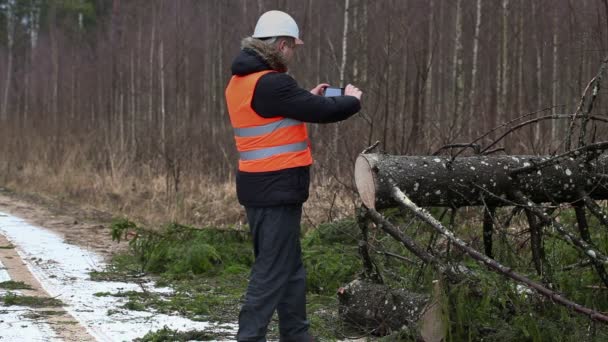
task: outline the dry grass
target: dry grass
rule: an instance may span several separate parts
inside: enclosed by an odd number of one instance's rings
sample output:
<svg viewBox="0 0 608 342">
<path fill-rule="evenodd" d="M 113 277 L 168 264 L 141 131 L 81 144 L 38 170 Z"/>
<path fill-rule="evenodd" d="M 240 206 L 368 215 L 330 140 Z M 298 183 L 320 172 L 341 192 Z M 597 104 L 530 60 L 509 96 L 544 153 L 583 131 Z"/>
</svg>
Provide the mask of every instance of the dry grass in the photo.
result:
<svg viewBox="0 0 608 342">
<path fill-rule="evenodd" d="M 177 222 L 199 226 L 223 226 L 240 227 L 247 223 L 243 208 L 238 204 L 233 177 L 225 181 L 218 181 L 205 176 L 202 171 L 183 173 L 180 179 L 179 193 L 172 191 L 172 182 L 158 165 L 137 163 L 118 155 L 112 155 L 109 159 L 108 167 L 98 167 L 99 163 L 90 159 L 87 147 L 72 147 L 58 157 L 54 157 L 42 146 L 40 148 L 30 149 L 33 153 L 21 154 L 4 152 L 0 159 L 0 170 L 4 171 L 3 177 L 0 176 L 0 185 L 22 193 L 35 194 L 70 202 L 84 208 L 90 207 L 109 212 L 116 216 L 124 216 L 136 221 L 157 226 L 169 222 Z M 346 191 L 334 183 L 317 182 L 311 189 L 311 196 L 304 209 L 303 225 L 315 227 L 318 223 L 352 215 L 354 209 L 352 193 Z"/>
</svg>

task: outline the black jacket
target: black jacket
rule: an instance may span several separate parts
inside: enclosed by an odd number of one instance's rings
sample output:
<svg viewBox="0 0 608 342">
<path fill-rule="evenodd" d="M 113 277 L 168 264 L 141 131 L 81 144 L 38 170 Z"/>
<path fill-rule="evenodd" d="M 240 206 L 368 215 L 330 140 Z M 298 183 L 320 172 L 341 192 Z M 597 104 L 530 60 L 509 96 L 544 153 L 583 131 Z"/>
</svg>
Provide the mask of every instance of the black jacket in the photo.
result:
<svg viewBox="0 0 608 342">
<path fill-rule="evenodd" d="M 253 110 L 262 117 L 269 118 L 279 116 L 311 123 L 330 123 L 344 120 L 356 113 L 360 110 L 360 101 L 353 96 L 327 97 L 313 95 L 308 90 L 300 88 L 294 79 L 283 72 L 267 73 L 260 78 L 254 92 L 252 103 Z M 297 167 L 278 171 L 254 173 L 238 171 L 236 178 L 237 195 L 240 203 L 247 207 L 265 207 L 289 204 L 300 204 L 307 200 L 309 193 L 309 167 Z M 265 70 L 272 70 L 285 71 L 284 65 L 281 60 L 259 44 L 247 45 L 244 40 L 245 47 L 235 59 L 232 65 L 232 74 L 241 76 Z M 255 40 L 249 39 L 249 43 Z"/>
</svg>

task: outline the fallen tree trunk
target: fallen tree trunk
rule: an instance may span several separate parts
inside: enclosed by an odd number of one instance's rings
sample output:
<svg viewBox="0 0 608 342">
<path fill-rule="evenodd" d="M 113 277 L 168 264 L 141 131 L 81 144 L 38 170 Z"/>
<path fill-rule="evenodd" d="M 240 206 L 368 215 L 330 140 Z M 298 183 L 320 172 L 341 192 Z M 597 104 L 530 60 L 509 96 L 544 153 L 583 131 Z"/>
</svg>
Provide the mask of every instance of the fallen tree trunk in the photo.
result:
<svg viewBox="0 0 608 342">
<path fill-rule="evenodd" d="M 559 203 L 572 202 L 580 198 L 580 191 L 584 192 L 594 199 L 608 199 L 608 185 L 602 176 L 608 167 L 608 156 L 585 162 L 569 157 L 549 164 L 550 156 L 482 156 L 460 157 L 453 160 L 449 157 L 431 156 L 401 156 L 369 153 L 359 155 L 355 165 L 355 182 L 363 203 L 369 208 L 379 209 L 398 206 L 391 196 L 391 187 L 387 181 L 389 176 L 394 179 L 399 188 L 403 190 L 413 202 L 420 206 L 431 206 L 454 207 L 487 205 L 492 207 L 506 205 L 514 198 L 512 191 L 519 190 L 536 203 L 549 202 Z M 539 164 L 544 166 L 536 170 L 523 169 Z"/>
</svg>

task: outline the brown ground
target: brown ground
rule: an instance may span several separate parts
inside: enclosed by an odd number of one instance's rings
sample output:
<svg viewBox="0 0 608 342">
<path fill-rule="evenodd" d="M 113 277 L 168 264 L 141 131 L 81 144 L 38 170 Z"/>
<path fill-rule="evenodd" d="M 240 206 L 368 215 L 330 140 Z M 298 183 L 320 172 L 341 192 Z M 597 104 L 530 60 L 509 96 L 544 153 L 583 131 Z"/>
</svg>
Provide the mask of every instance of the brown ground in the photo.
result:
<svg viewBox="0 0 608 342">
<path fill-rule="evenodd" d="M 62 235 L 67 242 L 86 248 L 106 257 L 106 258 L 123 246 L 111 241 L 109 226 L 111 216 L 105 213 L 94 210 L 81 209 L 76 206 L 47 199 L 37 196 L 29 196 L 17 195 L 0 189 L 0 211 L 19 217 L 34 225 L 46 228 Z M 37 308 L 32 311 L 41 315 L 56 333 L 58 337 L 66 341 L 96 341 L 93 337 L 88 334 L 85 328 L 76 321 L 68 312 L 61 308 Z M 30 271 L 15 249 L 0 249 L 0 260 L 13 281 L 21 281 L 33 288 L 33 290 L 19 290 L 24 295 L 42 297 L 50 297 Z M 0 233 L 0 246 L 6 246 L 10 245 L 8 240 Z M 44 315 L 44 310 L 59 311 L 59 314 Z"/>
</svg>

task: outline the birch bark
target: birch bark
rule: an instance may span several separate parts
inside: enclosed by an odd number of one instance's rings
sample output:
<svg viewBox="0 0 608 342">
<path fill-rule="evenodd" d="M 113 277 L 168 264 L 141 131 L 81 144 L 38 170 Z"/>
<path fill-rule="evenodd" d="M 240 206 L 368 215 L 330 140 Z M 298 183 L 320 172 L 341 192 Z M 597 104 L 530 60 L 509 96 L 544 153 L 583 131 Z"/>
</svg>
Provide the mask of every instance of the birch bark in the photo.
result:
<svg viewBox="0 0 608 342">
<path fill-rule="evenodd" d="M 348 43 L 349 21 L 349 10 L 350 0 L 344 0 L 343 24 L 342 45 L 342 56 L 340 68 L 340 86 L 343 87 L 345 86 L 345 72 L 348 55 Z M 333 141 L 332 145 L 333 149 L 333 155 L 335 163 L 335 170 L 340 170 L 340 158 L 338 158 L 339 154 L 339 145 L 340 129 L 341 123 L 334 124 Z"/>
<path fill-rule="evenodd" d="M 474 114 L 477 109 L 473 104 L 476 103 L 477 91 L 477 74 L 478 66 L 479 44 L 481 21 L 482 0 L 477 0 L 476 5 L 475 28 L 474 32 L 473 47 L 473 51 L 471 71 L 471 84 L 469 96 L 469 117 L 470 119 L 474 118 Z M 466 125 L 469 127 L 468 136 L 471 137 L 472 133 L 473 125 Z"/>
</svg>

